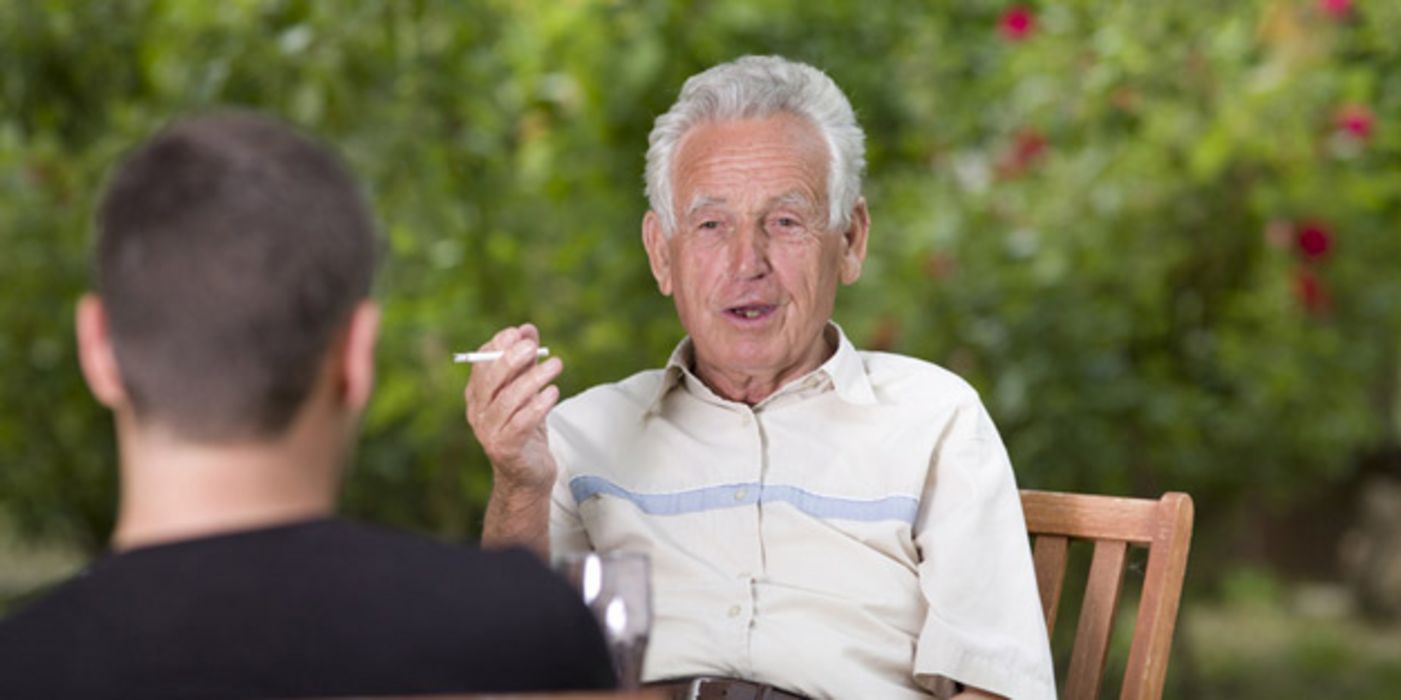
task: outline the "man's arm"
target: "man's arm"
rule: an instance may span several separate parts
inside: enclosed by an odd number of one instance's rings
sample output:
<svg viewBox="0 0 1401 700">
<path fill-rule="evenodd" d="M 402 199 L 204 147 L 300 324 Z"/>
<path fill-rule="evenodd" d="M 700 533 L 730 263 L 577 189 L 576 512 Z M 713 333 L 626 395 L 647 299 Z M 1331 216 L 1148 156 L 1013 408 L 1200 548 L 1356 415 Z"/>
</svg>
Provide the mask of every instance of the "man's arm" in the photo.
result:
<svg viewBox="0 0 1401 700">
<path fill-rule="evenodd" d="M 486 510 L 482 542 L 487 546 L 524 545 L 548 560 L 548 522 L 551 489 L 558 469 L 548 447 L 544 420 L 559 398 L 559 390 L 551 383 L 562 370 L 562 362 L 555 356 L 537 364 L 538 332 L 531 323 L 502 330 L 481 350 L 504 350 L 503 358 L 474 367 L 464 392 L 467 421 L 486 453 L 493 469 L 493 490 Z"/>
<path fill-rule="evenodd" d="M 494 484 L 485 513 L 482 538 L 482 545 L 490 547 L 524 546 L 535 552 L 543 560 L 549 561 L 548 519 L 550 510 L 549 488 L 540 493 L 527 488 L 502 487 Z M 501 481 L 497 475 L 497 485 Z"/>
<path fill-rule="evenodd" d="M 920 555 L 919 580 L 929 610 L 916 646 L 915 677 L 921 685 L 948 696 L 962 697 L 972 692 L 994 692 L 1019 699 L 1055 698 L 1052 662 L 1018 493 L 1009 460 L 994 425 L 975 395 L 968 397 L 951 415 L 931 456 L 931 468 L 914 533 Z M 965 687 L 956 691 L 953 680 Z"/>
</svg>

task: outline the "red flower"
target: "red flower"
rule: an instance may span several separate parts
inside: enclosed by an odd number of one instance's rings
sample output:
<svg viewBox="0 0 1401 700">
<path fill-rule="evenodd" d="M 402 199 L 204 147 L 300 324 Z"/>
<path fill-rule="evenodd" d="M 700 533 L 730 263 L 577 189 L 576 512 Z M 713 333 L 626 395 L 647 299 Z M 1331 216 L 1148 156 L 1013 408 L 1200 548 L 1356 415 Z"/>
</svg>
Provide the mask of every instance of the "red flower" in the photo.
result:
<svg viewBox="0 0 1401 700">
<path fill-rule="evenodd" d="M 1022 5 L 1016 5 L 1003 12 L 998 21 L 998 29 L 1004 39 L 1015 42 L 1025 40 L 1034 32 L 1036 24 L 1035 14 L 1028 8 Z"/>
<path fill-rule="evenodd" d="M 1348 104 L 1338 109 L 1334 118 L 1334 122 L 1337 128 L 1353 138 L 1360 140 L 1366 140 L 1370 138 L 1375 122 L 1375 116 L 1367 106 L 1356 104 Z"/>
<path fill-rule="evenodd" d="M 1003 153 L 997 164 L 997 172 L 1004 178 L 1016 178 L 1027 172 L 1035 162 L 1041 158 L 1049 147 L 1049 142 L 1043 134 L 1034 128 L 1024 128 L 1014 134 L 1011 147 Z"/>
<path fill-rule="evenodd" d="M 1352 0 L 1317 0 L 1317 6 L 1320 12 L 1334 19 L 1342 19 L 1346 17 L 1350 14 L 1352 7 Z"/>
<path fill-rule="evenodd" d="M 1312 260 L 1318 260 L 1327 256 L 1331 252 L 1333 235 L 1324 225 L 1318 222 L 1306 222 L 1299 227 L 1296 242 L 1301 254 L 1306 258 Z"/>
<path fill-rule="evenodd" d="M 1014 157 L 1019 163 L 1026 164 L 1043 154 L 1048 145 L 1047 139 L 1036 129 L 1029 128 L 1019 131 L 1015 136 Z"/>
<path fill-rule="evenodd" d="M 1297 301 L 1310 313 L 1322 313 L 1328 310 L 1331 304 L 1331 300 L 1322 281 L 1312 268 L 1301 266 L 1296 269 L 1294 276 L 1294 291 Z"/>
</svg>

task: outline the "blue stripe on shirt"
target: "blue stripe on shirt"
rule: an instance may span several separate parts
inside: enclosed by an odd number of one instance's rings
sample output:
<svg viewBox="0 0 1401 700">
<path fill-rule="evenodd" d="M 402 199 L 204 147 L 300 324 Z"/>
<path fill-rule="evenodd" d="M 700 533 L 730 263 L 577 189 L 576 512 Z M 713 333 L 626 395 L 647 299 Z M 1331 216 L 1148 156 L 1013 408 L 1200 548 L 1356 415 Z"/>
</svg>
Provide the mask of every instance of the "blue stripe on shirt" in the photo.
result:
<svg viewBox="0 0 1401 700">
<path fill-rule="evenodd" d="M 913 524 L 918 510 L 918 500 L 908 496 L 894 496 L 871 500 L 846 499 L 815 494 L 797 487 L 784 485 L 761 485 L 755 482 L 726 484 L 670 493 L 641 493 L 628 490 L 606 479 L 596 476 L 577 476 L 568 483 L 577 503 L 597 495 L 607 495 L 626 500 L 648 515 L 679 515 L 763 503 L 784 502 L 811 516 L 826 519 L 872 522 L 892 520 Z"/>
</svg>

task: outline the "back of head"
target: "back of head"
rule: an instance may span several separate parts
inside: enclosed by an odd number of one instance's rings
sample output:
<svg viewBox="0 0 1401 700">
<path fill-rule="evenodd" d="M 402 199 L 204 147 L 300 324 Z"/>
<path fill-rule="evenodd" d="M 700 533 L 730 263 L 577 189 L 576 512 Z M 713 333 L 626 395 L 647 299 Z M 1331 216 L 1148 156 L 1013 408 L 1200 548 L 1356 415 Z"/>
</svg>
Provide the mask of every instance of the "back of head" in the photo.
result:
<svg viewBox="0 0 1401 700">
<path fill-rule="evenodd" d="M 158 422 L 194 442 L 223 442 L 276 437 L 286 429 L 309 394 L 335 336 L 357 302 L 368 296 L 374 270 L 375 238 L 370 212 L 347 170 L 334 155 L 276 120 L 248 113 L 224 112 L 177 121 L 150 139 L 126 159 L 111 180 L 98 208 L 96 287 L 106 309 L 111 339 L 126 392 L 137 420 Z"/>
<path fill-rule="evenodd" d="M 646 187 L 651 209 L 658 214 L 668 235 L 675 230 L 675 215 L 672 204 L 672 169 L 678 145 L 691 128 L 704 122 L 770 117 L 784 112 L 805 118 L 816 127 L 829 147 L 828 190 L 830 229 L 846 230 L 850 213 L 860 195 L 862 174 L 865 167 L 864 134 L 845 95 L 832 79 L 817 68 L 776 56 L 745 56 L 730 62 L 716 65 L 687 79 L 677 100 L 667 112 L 657 118 L 649 139 L 646 170 Z"/>
</svg>

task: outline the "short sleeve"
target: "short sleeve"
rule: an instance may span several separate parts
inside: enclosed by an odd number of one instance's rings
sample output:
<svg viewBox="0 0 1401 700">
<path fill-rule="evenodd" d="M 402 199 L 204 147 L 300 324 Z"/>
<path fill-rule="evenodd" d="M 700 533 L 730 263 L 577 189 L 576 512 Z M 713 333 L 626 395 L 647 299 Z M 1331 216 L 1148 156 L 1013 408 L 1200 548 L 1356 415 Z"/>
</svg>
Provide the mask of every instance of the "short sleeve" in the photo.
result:
<svg viewBox="0 0 1401 700">
<path fill-rule="evenodd" d="M 582 521 L 579 516 L 576 502 L 562 473 L 552 490 L 549 520 L 549 535 L 551 558 L 557 558 L 568 553 L 586 551 L 591 549 Z"/>
<path fill-rule="evenodd" d="M 975 396 L 956 409 L 935 445 L 915 530 L 915 541 L 920 553 L 919 581 L 928 609 L 917 643 L 914 669 L 915 681 L 940 697 L 950 696 L 956 681 L 1018 700 L 1056 698 L 1048 637 L 1040 604 L 1020 497 L 1006 451 L 989 415 Z"/>
<path fill-rule="evenodd" d="M 557 559 L 565 554 L 590 550 L 591 546 L 578 509 L 578 505 L 570 489 L 569 482 L 572 471 L 570 467 L 572 451 L 560 433 L 551 426 L 548 436 L 549 447 L 557 465 L 556 480 L 552 488 L 549 518 L 549 542 L 551 559 Z"/>
</svg>

